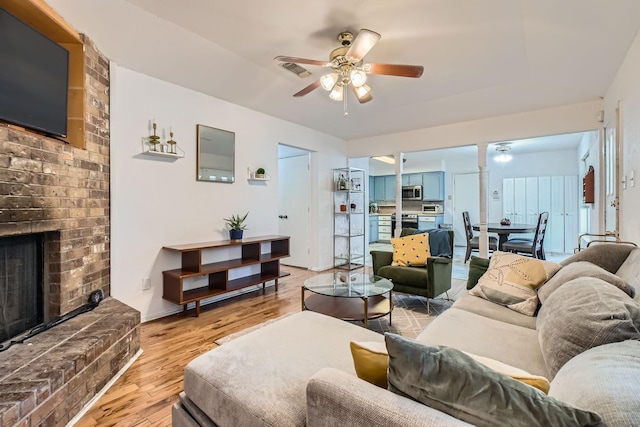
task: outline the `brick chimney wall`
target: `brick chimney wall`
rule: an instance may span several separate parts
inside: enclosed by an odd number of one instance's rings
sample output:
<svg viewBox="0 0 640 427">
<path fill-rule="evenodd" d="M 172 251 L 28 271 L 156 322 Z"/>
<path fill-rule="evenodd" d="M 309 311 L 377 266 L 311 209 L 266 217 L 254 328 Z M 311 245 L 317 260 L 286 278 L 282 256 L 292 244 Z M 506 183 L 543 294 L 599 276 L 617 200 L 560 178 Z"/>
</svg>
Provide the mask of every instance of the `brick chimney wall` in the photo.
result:
<svg viewBox="0 0 640 427">
<path fill-rule="evenodd" d="M 106 297 L 110 294 L 110 219 L 109 98 L 109 62 L 85 36 L 85 135 L 86 149 L 81 149 L 27 130 L 0 123 L 0 236 L 5 236 L 34 233 L 45 233 L 45 280 L 49 318 L 62 315 L 86 303 L 92 290 L 102 289 Z"/>
</svg>

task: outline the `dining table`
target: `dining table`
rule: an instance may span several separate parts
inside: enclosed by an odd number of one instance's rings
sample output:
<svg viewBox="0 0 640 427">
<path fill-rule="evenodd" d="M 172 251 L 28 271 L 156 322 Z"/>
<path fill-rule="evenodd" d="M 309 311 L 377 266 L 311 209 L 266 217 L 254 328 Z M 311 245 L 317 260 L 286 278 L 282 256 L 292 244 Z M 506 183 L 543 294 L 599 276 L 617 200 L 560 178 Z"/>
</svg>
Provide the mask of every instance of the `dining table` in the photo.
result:
<svg viewBox="0 0 640 427">
<path fill-rule="evenodd" d="M 530 233 L 535 232 L 537 225 L 533 224 L 524 224 L 518 223 L 502 224 L 498 222 L 496 223 L 487 223 L 487 232 L 498 234 L 498 250 L 503 251 L 503 245 L 509 238 L 509 234 L 520 233 Z M 480 231 L 480 224 L 473 224 L 472 226 L 473 230 Z"/>
</svg>

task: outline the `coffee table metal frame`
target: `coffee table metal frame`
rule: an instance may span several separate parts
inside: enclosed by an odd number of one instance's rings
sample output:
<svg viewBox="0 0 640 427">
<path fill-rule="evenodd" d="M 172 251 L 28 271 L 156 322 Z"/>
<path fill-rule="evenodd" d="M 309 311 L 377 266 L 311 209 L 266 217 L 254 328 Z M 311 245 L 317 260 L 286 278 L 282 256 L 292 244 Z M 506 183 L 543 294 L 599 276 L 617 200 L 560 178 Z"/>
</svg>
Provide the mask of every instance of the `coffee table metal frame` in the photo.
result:
<svg viewBox="0 0 640 427">
<path fill-rule="evenodd" d="M 362 321 L 367 329 L 369 320 L 389 315 L 389 321 L 391 325 L 391 315 L 393 308 L 392 296 L 393 284 L 388 279 L 370 274 L 360 273 L 339 272 L 335 273 L 317 275 L 307 279 L 301 287 L 301 300 L 302 310 L 310 310 L 348 321 Z M 306 290 L 313 294 L 305 299 Z"/>
</svg>

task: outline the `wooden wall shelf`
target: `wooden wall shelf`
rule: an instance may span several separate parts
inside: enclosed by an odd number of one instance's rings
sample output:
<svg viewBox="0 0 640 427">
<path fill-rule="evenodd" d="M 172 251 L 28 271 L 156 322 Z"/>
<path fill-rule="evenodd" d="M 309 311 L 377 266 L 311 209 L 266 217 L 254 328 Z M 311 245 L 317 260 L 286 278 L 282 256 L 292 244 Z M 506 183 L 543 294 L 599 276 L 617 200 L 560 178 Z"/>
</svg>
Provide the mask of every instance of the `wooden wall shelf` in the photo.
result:
<svg viewBox="0 0 640 427">
<path fill-rule="evenodd" d="M 189 302 L 196 302 L 196 316 L 200 316 L 200 300 L 262 283 L 264 288 L 266 282 L 274 280 L 276 292 L 278 285 L 278 279 L 290 275 L 280 270 L 280 259 L 290 256 L 289 236 L 268 235 L 244 239 L 240 241 L 228 240 L 170 246 L 166 246 L 162 249 L 180 252 L 182 256 L 181 268 L 163 271 L 163 298 L 172 302 L 183 305 L 185 311 Z M 221 249 L 241 246 L 241 257 L 208 264 L 202 264 L 202 256 L 204 251 Z M 260 273 L 245 276 L 229 280 L 229 271 L 235 269 L 254 265 L 260 265 Z M 208 276 L 208 286 L 188 290 L 184 290 L 184 280 L 199 276 Z M 269 244 L 271 250 L 267 253 L 262 253 L 262 244 Z"/>
</svg>

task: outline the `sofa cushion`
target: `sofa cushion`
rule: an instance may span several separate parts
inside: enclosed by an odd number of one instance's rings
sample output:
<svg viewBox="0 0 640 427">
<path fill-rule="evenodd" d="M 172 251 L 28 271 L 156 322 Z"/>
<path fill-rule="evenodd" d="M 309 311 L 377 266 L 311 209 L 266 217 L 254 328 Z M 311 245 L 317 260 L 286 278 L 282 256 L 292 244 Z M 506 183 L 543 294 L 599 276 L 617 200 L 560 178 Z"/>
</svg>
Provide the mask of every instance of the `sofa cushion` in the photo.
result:
<svg viewBox="0 0 640 427">
<path fill-rule="evenodd" d="M 184 389 L 186 394 L 216 425 L 225 426 L 261 427 L 272 426 L 304 426 L 306 421 L 306 385 L 310 378 L 323 367 L 332 367 L 356 376 L 348 343 L 352 340 L 365 341 L 383 341 L 382 335 L 338 319 L 309 311 L 304 311 L 286 317 L 233 340 L 199 356 L 186 366 L 184 378 Z"/>
<path fill-rule="evenodd" d="M 469 264 L 469 270 L 467 284 L 467 289 L 472 289 L 477 283 L 481 276 L 485 273 L 489 266 L 490 261 L 491 260 L 474 256 L 471 256 Z"/>
<path fill-rule="evenodd" d="M 630 340 L 621 342 L 608 344 L 587 350 L 567 362 L 557 373 L 551 385 L 550 394 L 558 399 L 582 408 L 597 412 L 602 418 L 604 425 L 612 427 L 640 426 L 640 341 Z"/>
<path fill-rule="evenodd" d="M 635 289 L 636 293 L 634 297 L 640 303 L 640 249 L 636 248 L 630 252 L 626 259 L 615 273 L 619 277 Z"/>
<path fill-rule="evenodd" d="M 531 316 L 535 314 L 538 304 L 536 289 L 544 283 L 560 269 L 560 265 L 552 262 L 540 260 L 511 253 L 496 251 L 491 258 L 488 269 L 480 278 L 477 285 L 470 290 L 471 295 L 478 296 L 507 307 L 518 312 Z"/>
<path fill-rule="evenodd" d="M 405 267 L 388 265 L 381 267 L 378 271 L 378 275 L 391 280 L 395 284 L 406 284 L 417 287 L 422 285 L 426 290 L 427 284 L 427 269 L 424 267 Z"/>
<path fill-rule="evenodd" d="M 429 346 L 394 334 L 386 333 L 385 339 L 389 356 L 389 390 L 411 398 L 467 422 L 480 426 L 583 425 L 594 425 L 600 421 L 597 414 L 579 409 L 548 396 L 533 387 L 524 384 L 485 366 L 457 349 L 444 346 Z"/>
<path fill-rule="evenodd" d="M 565 284 L 551 294 L 540 310 L 537 321 L 538 335 L 543 356 L 552 378 L 561 367 L 574 357 L 590 348 L 605 344 L 632 339 L 640 339 L 640 305 L 619 289 L 600 279 L 587 277 L 575 279 Z"/>
<path fill-rule="evenodd" d="M 568 265 L 574 262 L 581 261 L 587 261 L 597 265 L 612 273 L 616 272 L 631 252 L 637 249 L 635 246 L 626 244 L 606 243 L 601 243 L 592 245 L 566 259 L 560 262 L 563 265 Z"/>
<path fill-rule="evenodd" d="M 358 377 L 364 380 L 380 387 L 387 388 L 387 378 L 388 356 L 386 349 L 385 343 L 381 342 L 366 342 L 350 341 L 350 347 L 356 373 Z"/>
<path fill-rule="evenodd" d="M 601 279 L 617 287 L 633 298 L 635 292 L 634 288 L 629 286 L 624 280 L 600 267 L 588 261 L 578 261 L 562 267 L 557 273 L 538 289 L 538 297 L 543 305 L 550 295 L 562 285 L 576 278 L 583 277 L 593 277 Z"/>
<path fill-rule="evenodd" d="M 425 266 L 428 258 L 430 254 L 429 240 L 427 232 L 422 234 L 416 234 L 398 238 L 392 238 L 391 243 L 393 247 L 393 257 L 392 266 Z"/>
<path fill-rule="evenodd" d="M 535 330 L 536 326 L 536 317 L 528 316 L 482 298 L 471 295 L 467 292 L 459 296 L 456 300 L 453 306 L 458 309 L 464 310 L 489 318 L 515 325 Z"/>
<path fill-rule="evenodd" d="M 428 344 L 445 345 L 486 357 L 494 359 L 525 370 L 530 373 L 550 378 L 541 352 L 536 330 L 485 317 L 465 310 L 458 309 L 454 306 L 436 317 L 418 336 L 415 340 Z"/>
<path fill-rule="evenodd" d="M 354 367 L 359 378 L 378 386 L 387 388 L 388 384 L 388 380 L 387 375 L 389 363 L 388 354 L 385 343 L 373 342 L 359 342 L 351 341 L 351 348 L 354 361 Z M 524 370 L 490 358 L 476 355 L 469 352 L 462 352 L 478 362 L 493 370 L 538 389 L 545 393 L 549 391 L 549 381 L 545 378 L 541 376 L 531 374 Z"/>
</svg>

